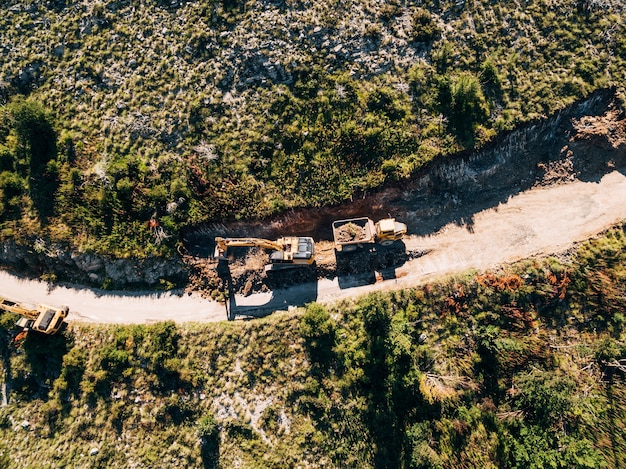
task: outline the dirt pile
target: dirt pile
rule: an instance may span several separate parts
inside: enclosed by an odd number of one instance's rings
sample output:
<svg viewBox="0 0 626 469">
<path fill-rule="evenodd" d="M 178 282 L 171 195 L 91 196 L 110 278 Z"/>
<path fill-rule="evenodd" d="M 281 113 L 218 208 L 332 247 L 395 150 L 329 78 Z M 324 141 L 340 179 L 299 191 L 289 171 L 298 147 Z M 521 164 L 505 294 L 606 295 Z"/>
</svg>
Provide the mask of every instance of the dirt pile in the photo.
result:
<svg viewBox="0 0 626 469">
<path fill-rule="evenodd" d="M 334 235 L 337 242 L 342 243 L 348 243 L 360 241 L 367 239 L 367 232 L 364 226 L 360 226 L 352 222 L 350 222 L 343 225 L 336 227 L 334 231 Z"/>
<path fill-rule="evenodd" d="M 579 119 L 574 121 L 573 125 L 576 132 L 572 138 L 573 141 L 586 142 L 590 147 L 613 152 L 617 152 L 617 157 L 623 157 L 626 150 L 626 120 L 623 115 L 623 111 L 618 109 L 611 109 L 603 115 L 597 116 L 584 116 Z"/>
<path fill-rule="evenodd" d="M 222 299 L 224 288 L 223 282 L 216 269 L 217 263 L 206 258 L 202 258 L 189 256 L 184 256 L 183 260 L 187 266 L 190 272 L 189 281 L 186 287 L 186 293 L 196 292 L 205 298 Z"/>
</svg>

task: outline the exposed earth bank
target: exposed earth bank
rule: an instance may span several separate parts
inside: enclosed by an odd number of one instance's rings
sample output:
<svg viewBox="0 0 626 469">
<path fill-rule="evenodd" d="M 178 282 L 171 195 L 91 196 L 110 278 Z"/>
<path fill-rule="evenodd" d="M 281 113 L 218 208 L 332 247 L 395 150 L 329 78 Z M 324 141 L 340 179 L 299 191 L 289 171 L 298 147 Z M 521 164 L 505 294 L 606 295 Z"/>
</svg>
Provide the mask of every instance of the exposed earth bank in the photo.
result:
<svg viewBox="0 0 626 469">
<path fill-rule="evenodd" d="M 486 210 L 506 203 L 517 195 L 539 188 L 576 182 L 597 182 L 605 175 L 626 165 L 626 121 L 612 90 L 604 90 L 548 119 L 530 123 L 501 137 L 498 142 L 479 152 L 470 152 L 433 160 L 415 178 L 400 185 L 394 185 L 341 206 L 301 210 L 268 221 L 248 223 L 243 222 L 197 227 L 184 235 L 185 246 L 190 254 L 186 259 L 191 268 L 190 289 L 213 295 L 225 287 L 217 275 L 214 264 L 206 261 L 213 251 L 212 239 L 216 236 L 249 236 L 273 239 L 287 235 L 312 236 L 317 242 L 316 269 L 267 275 L 262 269 L 268 254 L 251 250 L 231 250 L 237 257 L 232 261 L 228 279 L 235 292 L 246 295 L 256 291 L 264 291 L 321 278 L 362 274 L 374 276 L 374 272 L 397 267 L 428 252 L 427 243 L 414 243 L 415 235 L 431 237 L 452 226 L 473 230 L 477 215 Z M 361 253 L 338 256 L 333 252 L 331 224 L 333 220 L 369 216 L 376 219 L 392 216 L 407 224 L 411 238 L 386 249 L 378 247 Z M 495 238 L 492 249 L 497 249 L 498 243 Z M 500 227 L 493 226 L 494 234 Z"/>
<path fill-rule="evenodd" d="M 226 318 L 224 305 L 204 298 L 215 289 L 215 266 L 205 262 L 214 235 L 277 237 L 284 235 L 310 235 L 317 241 L 317 270 L 303 276 L 288 275 L 294 286 L 280 290 L 284 277 L 267 277 L 262 268 L 264 254 L 246 261 L 236 260 L 231 267 L 232 282 L 239 295 L 230 300 L 230 317 L 262 314 L 315 300 L 323 302 L 360 295 L 369 291 L 414 285 L 432 277 L 470 268 L 486 269 L 531 256 L 560 252 L 626 219 L 626 123 L 612 90 L 604 90 L 544 121 L 531 123 L 502 137 L 499 142 L 480 152 L 458 155 L 435 161 L 402 187 L 391 187 L 340 207 L 297 211 L 271 221 L 198 227 L 185 233 L 184 239 L 188 254 L 173 271 L 185 276 L 189 268 L 191 280 L 186 294 L 116 294 L 85 288 L 51 287 L 44 282 L 21 280 L 4 273 L 0 277 L 0 294 L 21 302 L 63 304 L 71 308 L 70 320 L 82 319 L 98 322 L 144 322 L 167 319 L 182 321 L 222 320 Z M 379 218 L 391 215 L 407 223 L 411 236 L 389 249 L 376 249 L 357 258 L 336 258 L 332 247 L 330 227 L 332 220 L 364 215 Z M 80 278 L 79 272 L 89 281 L 89 274 L 101 275 L 100 270 L 83 271 L 73 255 L 51 257 L 55 247 L 48 246 L 40 252 L 30 251 L 29 255 L 39 262 L 59 264 L 59 258 L 69 259 L 60 268 Z M 6 264 L 36 266 L 33 260 L 16 259 L 16 250 L 4 248 L 0 260 Z M 124 282 L 124 269 L 118 269 L 119 281 Z M 133 268 L 141 282 L 141 268 Z"/>
</svg>

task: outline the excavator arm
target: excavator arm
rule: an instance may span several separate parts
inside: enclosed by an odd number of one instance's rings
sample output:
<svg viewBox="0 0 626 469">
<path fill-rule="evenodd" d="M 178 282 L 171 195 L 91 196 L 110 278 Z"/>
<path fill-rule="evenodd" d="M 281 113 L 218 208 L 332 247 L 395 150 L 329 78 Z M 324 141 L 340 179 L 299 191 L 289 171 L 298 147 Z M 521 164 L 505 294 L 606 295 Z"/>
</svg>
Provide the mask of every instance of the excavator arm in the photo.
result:
<svg viewBox="0 0 626 469">
<path fill-rule="evenodd" d="M 0 310 L 1 310 L 17 314 L 21 316 L 26 317 L 32 319 L 36 318 L 38 314 L 37 312 L 26 308 L 16 303 L 4 298 L 0 297 Z"/>
<path fill-rule="evenodd" d="M 270 264 L 266 266 L 266 270 L 271 270 L 273 265 L 277 264 L 296 265 L 311 265 L 314 261 L 314 243 L 312 238 L 308 237 L 284 237 L 274 241 L 261 238 L 227 238 L 215 237 L 215 257 L 219 259 L 226 259 L 226 254 L 229 247 L 259 247 L 273 251 L 270 255 Z"/>
<path fill-rule="evenodd" d="M 259 247 L 272 250 L 279 251 L 283 249 L 283 247 L 280 243 L 260 238 L 226 238 L 216 237 L 215 240 L 216 246 L 215 253 L 215 257 L 224 257 L 226 252 L 229 247 Z"/>
</svg>

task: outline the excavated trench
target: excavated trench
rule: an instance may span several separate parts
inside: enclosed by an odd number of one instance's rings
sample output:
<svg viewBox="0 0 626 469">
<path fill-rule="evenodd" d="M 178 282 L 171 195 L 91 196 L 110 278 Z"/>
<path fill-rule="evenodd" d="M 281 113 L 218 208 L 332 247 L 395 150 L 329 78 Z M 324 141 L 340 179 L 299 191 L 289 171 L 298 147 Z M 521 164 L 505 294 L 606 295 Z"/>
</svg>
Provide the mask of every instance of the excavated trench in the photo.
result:
<svg viewBox="0 0 626 469">
<path fill-rule="evenodd" d="M 214 236 L 250 236 L 272 239 L 288 235 L 311 236 L 317 241 L 332 240 L 331 222 L 338 219 L 366 216 L 376 219 L 393 216 L 407 223 L 410 233 L 423 235 L 433 233 L 450 222 L 467 224 L 476 212 L 492 207 L 514 195 L 537 185 L 549 185 L 577 178 L 583 180 L 591 180 L 599 178 L 614 166 L 621 166 L 624 159 L 624 116 L 619 107 L 614 89 L 598 90 L 588 98 L 561 111 L 548 119 L 533 121 L 502 135 L 494 142 L 477 152 L 465 152 L 435 159 L 423 167 L 411 180 L 390 184 L 378 191 L 364 195 L 359 199 L 336 206 L 297 209 L 268 219 L 248 222 L 236 221 L 189 227 L 182 235 L 185 246 L 192 255 L 207 255 Z"/>
<path fill-rule="evenodd" d="M 626 166 L 626 121 L 613 88 L 596 92 L 586 99 L 572 105 L 549 118 L 530 122 L 501 136 L 487 147 L 475 152 L 471 151 L 435 159 L 421 169 L 411 180 L 389 185 L 354 201 L 331 207 L 300 209 L 266 220 L 212 224 L 189 228 L 183 235 L 184 244 L 192 259 L 190 289 L 203 290 L 214 288 L 219 280 L 201 260 L 211 255 L 214 236 L 249 236 L 273 239 L 288 235 L 311 236 L 318 242 L 330 242 L 332 238 L 331 223 L 338 219 L 366 216 L 376 219 L 392 216 L 406 223 L 410 234 L 423 236 L 435 233 L 450 223 L 464 226 L 471 231 L 474 215 L 488 208 L 496 207 L 513 196 L 536 186 L 546 186 L 578 180 L 597 181 L 606 173 Z M 275 278 L 265 275 L 259 267 L 263 253 L 247 251 L 232 261 L 231 271 L 232 290 L 244 294 L 272 288 L 273 284 L 282 286 L 309 281 L 315 277 L 333 277 L 337 270 L 355 274 L 394 267 L 424 253 L 403 251 L 401 242 L 388 249 L 378 248 L 348 257 L 322 256 L 322 263 L 319 257 L 316 270 L 303 271 L 280 274 Z"/>
<path fill-rule="evenodd" d="M 386 249 L 377 247 L 348 257 L 336 256 L 332 248 L 332 220 L 366 216 L 376 219 L 392 216 L 406 223 L 411 235 L 429 235 L 452 223 L 472 229 L 473 217 L 485 209 L 496 207 L 513 196 L 536 186 L 546 186 L 578 180 L 597 181 L 606 173 L 626 166 L 626 121 L 614 89 L 601 90 L 546 119 L 531 122 L 500 136 L 486 148 L 435 159 L 425 166 L 411 179 L 392 184 L 339 206 L 299 209 L 265 220 L 246 222 L 234 221 L 190 227 L 181 234 L 187 255 L 166 259 L 110 259 L 103 256 L 73 252 L 66 246 L 49 246 L 38 250 L 8 242 L 0 245 L 0 264 L 34 276 L 47 272 L 83 285 L 99 285 L 107 278 L 116 286 L 155 285 L 163 278 L 189 283 L 187 289 L 214 296 L 219 295 L 223 289 L 223 279 L 217 275 L 214 263 L 206 262 L 213 250 L 214 236 L 241 236 L 274 239 L 286 235 L 312 236 L 318 244 L 316 268 L 266 275 L 263 269 L 268 254 L 259 250 L 244 250 L 230 265 L 232 288 L 238 293 L 249 293 L 326 277 L 331 278 L 343 272 L 348 276 L 363 273 L 383 272 L 425 253 L 404 249 L 403 242 Z"/>
</svg>

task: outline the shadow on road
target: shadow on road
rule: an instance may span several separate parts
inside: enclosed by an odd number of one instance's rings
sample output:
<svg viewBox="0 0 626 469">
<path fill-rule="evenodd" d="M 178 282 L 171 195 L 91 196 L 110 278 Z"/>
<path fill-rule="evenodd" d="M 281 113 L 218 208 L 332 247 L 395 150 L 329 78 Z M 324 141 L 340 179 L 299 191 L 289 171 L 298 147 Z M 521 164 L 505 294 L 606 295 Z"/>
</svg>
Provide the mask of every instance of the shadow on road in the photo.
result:
<svg viewBox="0 0 626 469">
<path fill-rule="evenodd" d="M 349 252 L 336 251 L 337 278 L 340 289 L 345 289 L 374 284 L 379 280 L 388 280 L 396 278 L 395 269 L 406 263 L 410 258 L 403 241 L 397 241 L 390 246 L 383 246 L 376 244 Z"/>
<path fill-rule="evenodd" d="M 292 286 L 288 289 L 277 288 L 268 293 L 259 293 L 245 297 L 236 294 L 229 266 L 227 261 L 219 261 L 217 271 L 229 296 L 225 302 L 226 316 L 228 320 L 258 318 L 266 316 L 280 310 L 287 310 L 291 307 L 303 306 L 317 300 L 318 292 L 318 283 L 314 281 L 299 285 Z"/>
</svg>

